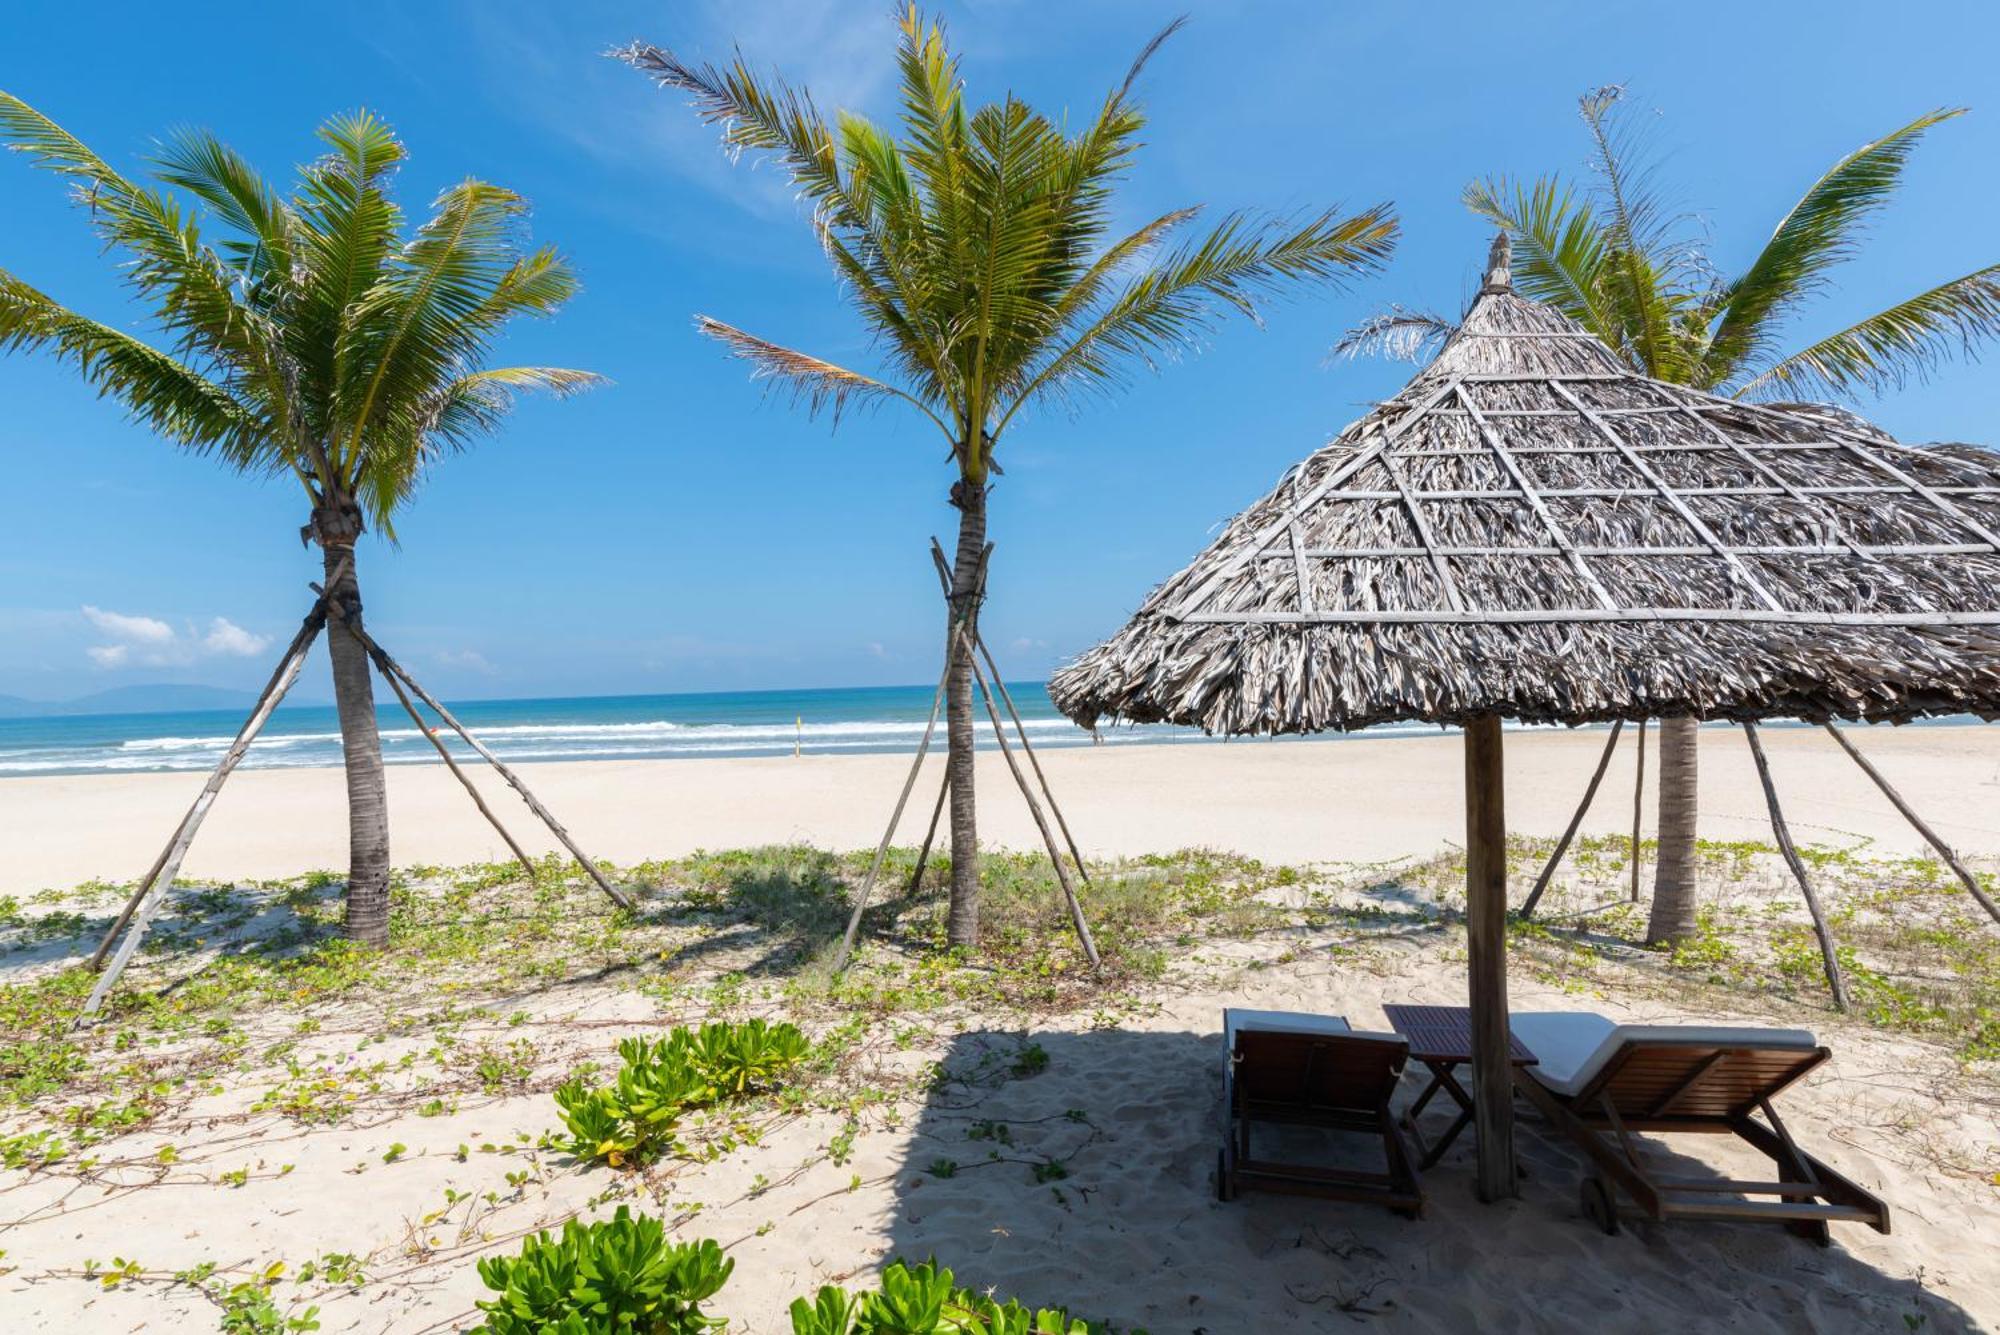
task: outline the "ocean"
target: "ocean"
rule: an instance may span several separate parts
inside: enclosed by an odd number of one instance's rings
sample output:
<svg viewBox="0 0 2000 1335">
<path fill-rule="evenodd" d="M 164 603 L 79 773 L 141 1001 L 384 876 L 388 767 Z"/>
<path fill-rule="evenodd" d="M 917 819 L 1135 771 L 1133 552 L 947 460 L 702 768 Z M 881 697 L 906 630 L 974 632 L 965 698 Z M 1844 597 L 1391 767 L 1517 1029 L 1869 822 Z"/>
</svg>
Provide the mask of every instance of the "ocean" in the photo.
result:
<svg viewBox="0 0 2000 1335">
<path fill-rule="evenodd" d="M 921 736 L 934 687 L 894 687 L 445 702 L 468 729 L 503 760 L 527 762 L 690 757 L 734 757 L 912 751 Z M 0 719 L 0 775 L 52 775 L 209 770 L 223 756 L 248 710 L 194 711 Z M 243 768 L 294 768 L 340 764 L 339 733 L 333 706 L 303 705 L 278 709 L 243 762 Z M 1090 745 L 1093 737 L 1056 713 L 1040 683 L 1008 685 L 1036 748 Z M 436 752 L 391 698 L 377 703 L 385 757 L 389 764 L 439 764 Z M 1119 728 L 1102 730 L 1103 744 L 1202 739 L 1198 731 L 1169 727 Z M 477 759 L 445 728 L 455 758 Z M 982 742 L 991 746 L 991 730 L 981 711 Z"/>
<path fill-rule="evenodd" d="M 458 719 L 503 760 L 525 762 L 763 756 L 911 752 L 921 737 L 934 687 L 909 686 L 446 702 Z M 0 777 L 209 770 L 221 759 L 248 709 L 0 718 Z M 332 705 L 302 705 L 278 709 L 243 761 L 242 768 L 297 768 L 340 764 L 337 717 Z M 1056 713 L 1040 682 L 1008 684 L 1035 748 L 1209 741 L 1199 730 L 1166 726 L 1106 726 L 1095 737 Z M 391 698 L 377 700 L 386 763 L 440 764 L 434 749 Z M 1372 727 L 1365 736 L 1436 734 L 1439 728 L 1415 723 Z M 448 729 L 440 731 L 457 759 L 477 763 L 477 757 Z M 994 745 L 984 710 L 975 710 L 983 749 Z M 1958 717 L 1923 721 L 1929 726 L 1975 722 Z M 933 746 L 943 746 L 943 720 Z"/>
</svg>

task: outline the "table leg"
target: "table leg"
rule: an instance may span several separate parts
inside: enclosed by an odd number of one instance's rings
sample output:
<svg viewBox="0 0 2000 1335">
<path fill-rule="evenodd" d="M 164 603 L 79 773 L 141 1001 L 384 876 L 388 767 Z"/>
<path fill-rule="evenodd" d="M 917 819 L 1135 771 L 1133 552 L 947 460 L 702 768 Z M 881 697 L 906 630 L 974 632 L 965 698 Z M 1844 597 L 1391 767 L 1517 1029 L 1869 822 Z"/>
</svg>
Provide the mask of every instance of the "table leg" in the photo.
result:
<svg viewBox="0 0 2000 1335">
<path fill-rule="evenodd" d="M 1419 1169 L 1426 1169 L 1430 1167 L 1434 1159 L 1416 1120 L 1422 1108 L 1439 1086 L 1434 1079 L 1416 1102 L 1402 1114 L 1400 1121 L 1417 1152 Z"/>
<path fill-rule="evenodd" d="M 1472 1118 L 1470 1099 L 1453 1075 L 1451 1062 L 1426 1062 L 1422 1063 L 1431 1074 L 1431 1080 L 1401 1118 L 1419 1154 L 1419 1168 L 1425 1170 L 1434 1166 Z M 1416 1123 L 1425 1108 L 1441 1089 L 1459 1105 L 1460 1113 L 1439 1140 L 1428 1143 Z"/>
<path fill-rule="evenodd" d="M 1445 1090 L 1459 1106 L 1459 1114 L 1441 1137 L 1432 1145 L 1422 1166 L 1426 1170 L 1434 1165 L 1463 1131 L 1473 1120 L 1473 1100 L 1456 1080 L 1451 1063 L 1441 1063 L 1432 1067 L 1437 1085 Z"/>
</svg>

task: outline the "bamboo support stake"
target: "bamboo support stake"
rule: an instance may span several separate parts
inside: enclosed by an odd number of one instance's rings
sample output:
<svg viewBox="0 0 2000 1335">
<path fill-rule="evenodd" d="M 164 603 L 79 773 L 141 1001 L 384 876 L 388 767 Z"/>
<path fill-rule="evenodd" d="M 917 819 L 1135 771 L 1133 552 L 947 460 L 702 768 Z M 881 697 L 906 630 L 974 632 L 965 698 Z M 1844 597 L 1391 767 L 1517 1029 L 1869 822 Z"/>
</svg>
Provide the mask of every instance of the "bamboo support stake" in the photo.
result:
<svg viewBox="0 0 2000 1335">
<path fill-rule="evenodd" d="M 165 851 L 99 947 L 90 967 L 101 968 L 105 952 L 122 929 L 125 935 L 83 1007 L 82 1016 L 94 1016 L 131 959 L 161 907 L 192 841 L 224 784 L 298 676 L 310 647 L 326 620 L 326 604 L 322 601 L 309 613 L 245 723 L 182 820 Z"/>
<path fill-rule="evenodd" d="M 1639 723 L 1635 786 L 1633 804 L 1633 819 L 1630 849 L 1631 878 L 1629 900 L 1633 903 L 1639 903 L 1641 895 L 1643 795 L 1644 789 L 1647 726 L 1648 720 L 1642 718 Z"/>
<path fill-rule="evenodd" d="M 1984 892 L 1977 879 L 1939 835 L 1914 811 L 1891 784 L 1832 722 L 1823 725 L 1836 741 L 1877 786 L 1920 835 L 1932 846 L 1977 901 L 1996 921 L 2000 923 L 2000 907 Z"/>
<path fill-rule="evenodd" d="M 174 842 L 171 838 L 146 874 L 135 886 L 134 890 L 100 941 L 88 965 L 93 972 L 101 971 L 105 960 L 114 943 L 130 921 L 164 868 Z"/>
<path fill-rule="evenodd" d="M 165 865 L 173 844 L 171 840 L 139 884 L 101 941 L 89 964 L 93 971 L 100 970 L 112 944 L 128 922 Z M 324 598 L 315 601 L 253 707 L 253 716 L 265 698 L 277 685 L 293 656 L 304 648 L 309 648 L 311 641 L 325 624 Z M 347 563 L 344 559 L 339 569 L 344 574 Z"/>
<path fill-rule="evenodd" d="M 1066 901 L 1081 945 L 1092 969 L 1100 967 L 1100 958 L 1074 887 L 1063 863 L 1052 832 L 1037 800 L 1009 745 L 992 693 L 978 664 L 975 660 L 972 666 L 973 678 L 992 722 L 999 746 L 1042 837 Z"/>
<path fill-rule="evenodd" d="M 1601 756 L 1580 803 L 1520 911 L 1522 919 L 1531 918 L 1538 903 L 1575 836 L 1590 807 L 1606 773 L 1624 723 L 1620 718 L 1614 721 Z"/>
<path fill-rule="evenodd" d="M 897 827 L 933 738 L 946 687 L 963 635 L 962 626 L 955 629 L 947 647 L 946 665 L 938 683 L 922 738 L 888 824 L 875 852 L 868 872 L 859 890 L 840 946 L 832 964 L 832 972 L 838 974 L 846 965 L 854 948 L 862 917 L 892 838 Z"/>
<path fill-rule="evenodd" d="M 923 875 L 950 790 L 950 775 L 947 767 L 922 845 L 909 883 L 904 892 L 906 898 L 914 896 L 920 887 Z"/>
<path fill-rule="evenodd" d="M 1781 810 L 1768 763 L 1755 723 L 1746 721 L 1743 725 L 1752 752 L 1768 806 L 1774 834 L 1781 852 L 1802 889 L 1813 923 L 1823 961 L 1823 965 L 1836 1008 L 1844 1012 L 1849 1009 L 1849 1002 L 1831 929 L 1803 862 L 1794 846 Z"/>
<path fill-rule="evenodd" d="M 427 691 L 363 629 L 343 620 L 342 625 L 360 641 L 380 670 L 397 677 L 515 789 L 529 808 L 550 830 L 618 908 L 631 910 L 634 906 L 630 897 L 614 885 L 578 845 L 561 824 L 534 795 L 516 773 L 480 742 L 434 697 Z"/>
<path fill-rule="evenodd" d="M 992 675 L 992 682 L 1013 721 L 1023 752 L 1027 756 L 1043 795 L 1054 817 L 1080 876 L 1087 885 L 1091 880 L 1083 857 L 1029 741 L 1022 718 L 1005 686 L 996 663 L 981 635 L 975 635 L 975 643 Z"/>
<path fill-rule="evenodd" d="M 450 754 L 445 744 L 425 722 L 395 676 L 383 669 L 382 676 L 421 734 L 430 742 L 445 765 L 463 787 L 478 810 L 512 851 L 531 881 L 535 874 L 535 863 L 515 840 L 489 807 L 476 787 Z"/>
<path fill-rule="evenodd" d="M 981 636 L 975 630 L 974 640 L 978 652 L 985 660 L 993 682 L 1013 721 L 1022 749 L 1027 755 L 1040 787 L 1074 860 L 1079 874 L 1087 885 L 1091 880 L 1082 855 L 1030 743 L 1022 717 L 1005 685 L 996 661 Z M 946 597 L 950 597 L 951 573 L 949 564 L 937 539 L 933 536 L 930 546 L 931 554 Z M 985 561 L 990 558 L 990 543 L 982 558 L 979 581 L 982 599 L 986 574 Z"/>
</svg>

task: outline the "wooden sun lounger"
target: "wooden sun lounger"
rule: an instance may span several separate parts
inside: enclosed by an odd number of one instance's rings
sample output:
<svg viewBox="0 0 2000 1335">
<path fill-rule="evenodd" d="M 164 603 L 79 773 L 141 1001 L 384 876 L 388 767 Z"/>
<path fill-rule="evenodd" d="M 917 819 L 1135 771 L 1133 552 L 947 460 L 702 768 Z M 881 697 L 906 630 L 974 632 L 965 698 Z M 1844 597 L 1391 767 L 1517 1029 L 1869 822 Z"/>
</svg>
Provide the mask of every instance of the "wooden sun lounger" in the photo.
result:
<svg viewBox="0 0 2000 1335">
<path fill-rule="evenodd" d="M 1585 1214 L 1608 1234 L 1618 1231 L 1615 1188 L 1621 1188 L 1653 1220 L 1696 1218 L 1781 1222 L 1791 1231 L 1825 1246 L 1831 1221 L 1858 1222 L 1889 1233 L 1889 1211 L 1884 1202 L 1797 1145 L 1772 1105 L 1772 1098 L 1832 1055 L 1806 1031 L 1689 1026 L 1621 1026 L 1589 1013 L 1525 1013 L 1512 1016 L 1513 1032 L 1542 1058 L 1538 1068 L 1514 1068 L 1516 1087 L 1586 1154 L 1596 1170 L 1581 1185 Z M 1666 1176 L 1644 1165 L 1634 1136 L 1643 1133 L 1734 1134 L 1770 1158 L 1777 1167 L 1777 1181 Z"/>
<path fill-rule="evenodd" d="M 1341 1017 L 1233 1009 L 1225 1011 L 1225 1061 L 1222 1147 L 1216 1180 L 1219 1198 L 1232 1201 L 1243 1187 L 1378 1204 L 1419 1218 L 1424 1199 L 1413 1156 L 1390 1110 L 1390 1099 L 1407 1060 L 1408 1043 L 1397 1035 L 1355 1033 Z M 1276 1161 L 1252 1156 L 1252 1123 L 1305 1125 L 1379 1136 L 1384 1151 L 1385 1171 L 1376 1172 Z"/>
</svg>

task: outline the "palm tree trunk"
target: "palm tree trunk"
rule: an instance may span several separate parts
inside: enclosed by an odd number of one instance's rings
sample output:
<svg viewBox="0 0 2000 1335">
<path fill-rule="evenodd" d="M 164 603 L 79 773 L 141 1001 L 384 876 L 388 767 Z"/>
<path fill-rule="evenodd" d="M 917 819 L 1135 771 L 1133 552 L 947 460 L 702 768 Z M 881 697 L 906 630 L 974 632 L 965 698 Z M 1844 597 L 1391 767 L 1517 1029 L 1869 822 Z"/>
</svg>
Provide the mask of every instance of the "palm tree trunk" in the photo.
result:
<svg viewBox="0 0 2000 1335">
<path fill-rule="evenodd" d="M 1698 720 L 1686 716 L 1661 719 L 1658 825 L 1658 851 L 1655 885 L 1647 938 L 1650 945 L 1672 944 L 1695 935 L 1697 754 Z"/>
<path fill-rule="evenodd" d="M 986 497 L 984 485 L 962 481 L 953 488 L 952 501 L 961 514 L 954 564 L 946 644 L 948 654 L 956 650 L 947 678 L 947 765 L 951 830 L 951 879 L 948 919 L 948 941 L 952 946 L 976 946 L 979 926 L 979 861 L 974 780 L 975 726 L 972 678 L 973 638 L 977 632 L 981 569 L 986 529 Z M 962 627 L 964 633 L 955 637 L 953 631 Z"/>
<path fill-rule="evenodd" d="M 330 619 L 327 637 L 344 760 L 350 839 L 350 854 L 344 929 L 347 938 L 375 947 L 387 946 L 388 938 L 390 853 L 384 767 L 374 702 L 370 659 L 359 641 L 340 625 L 343 618 L 357 627 L 362 625 L 362 607 L 354 559 L 361 518 L 350 503 L 327 505 L 314 513 L 312 529 L 322 548 L 328 598 L 336 615 Z"/>
</svg>

